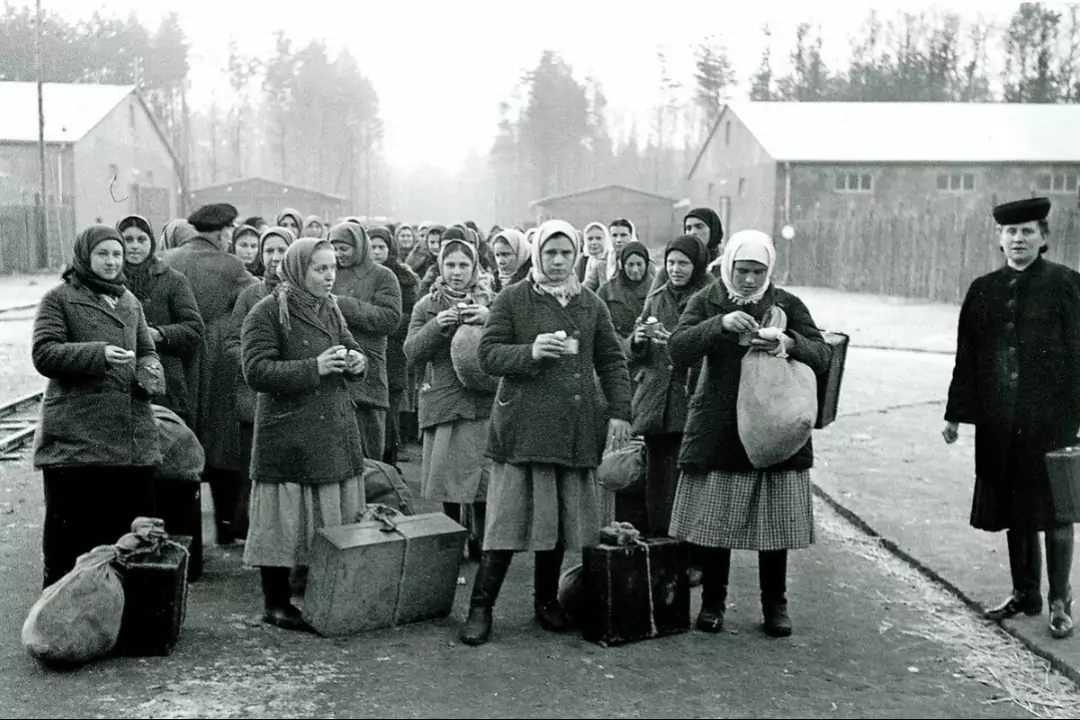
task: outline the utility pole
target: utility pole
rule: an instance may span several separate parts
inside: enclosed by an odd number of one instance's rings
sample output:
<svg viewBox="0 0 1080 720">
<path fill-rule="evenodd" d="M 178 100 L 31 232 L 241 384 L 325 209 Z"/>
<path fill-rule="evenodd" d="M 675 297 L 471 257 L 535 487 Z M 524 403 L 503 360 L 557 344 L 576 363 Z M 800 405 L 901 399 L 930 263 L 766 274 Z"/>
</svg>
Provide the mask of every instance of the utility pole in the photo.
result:
<svg viewBox="0 0 1080 720">
<path fill-rule="evenodd" d="M 38 239 L 37 252 L 39 269 L 44 269 L 49 265 L 47 215 L 47 184 L 45 130 L 43 91 L 43 64 L 42 57 L 43 23 L 42 0 L 37 0 L 36 5 L 35 68 L 37 84 L 38 122 L 39 138 L 39 159 L 40 181 L 37 223 L 38 231 Z"/>
</svg>

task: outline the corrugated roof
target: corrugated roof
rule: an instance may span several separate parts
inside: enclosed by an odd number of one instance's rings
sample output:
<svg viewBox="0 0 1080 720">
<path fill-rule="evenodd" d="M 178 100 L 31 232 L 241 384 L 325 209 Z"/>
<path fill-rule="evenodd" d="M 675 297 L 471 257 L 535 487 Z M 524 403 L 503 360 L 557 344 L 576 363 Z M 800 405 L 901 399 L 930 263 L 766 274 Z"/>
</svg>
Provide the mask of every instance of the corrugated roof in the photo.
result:
<svg viewBox="0 0 1080 720">
<path fill-rule="evenodd" d="M 614 184 L 609 184 L 603 186 L 595 187 L 562 194 L 553 195 L 531 202 L 532 206 L 544 205 L 554 201 L 595 193 L 605 190 L 614 189 L 620 190 L 668 202 L 674 204 L 678 200 L 658 194 L 629 187 L 624 185 Z"/>
<path fill-rule="evenodd" d="M 134 90 L 134 86 L 45 83 L 43 90 L 46 143 L 63 143 L 81 140 Z M 0 82 L 0 142 L 39 142 L 36 82 Z"/>
<path fill-rule="evenodd" d="M 774 159 L 791 162 L 882 162 L 943 163 L 1080 162 L 1080 104 L 814 102 L 734 102 L 725 109 L 740 119 Z M 694 166 L 694 171 L 725 118 L 720 117 Z"/>
</svg>

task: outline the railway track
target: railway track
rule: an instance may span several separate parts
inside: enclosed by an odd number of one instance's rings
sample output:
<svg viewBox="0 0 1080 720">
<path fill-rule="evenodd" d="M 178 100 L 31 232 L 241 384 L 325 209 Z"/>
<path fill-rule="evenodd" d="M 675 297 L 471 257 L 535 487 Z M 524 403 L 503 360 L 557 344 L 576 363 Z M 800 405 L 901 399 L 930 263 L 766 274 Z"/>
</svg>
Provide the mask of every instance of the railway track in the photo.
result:
<svg viewBox="0 0 1080 720">
<path fill-rule="evenodd" d="M 22 456 L 22 450 L 33 438 L 38 422 L 40 404 L 43 396 L 43 390 L 19 397 L 0 406 L 0 461 L 19 460 Z"/>
</svg>

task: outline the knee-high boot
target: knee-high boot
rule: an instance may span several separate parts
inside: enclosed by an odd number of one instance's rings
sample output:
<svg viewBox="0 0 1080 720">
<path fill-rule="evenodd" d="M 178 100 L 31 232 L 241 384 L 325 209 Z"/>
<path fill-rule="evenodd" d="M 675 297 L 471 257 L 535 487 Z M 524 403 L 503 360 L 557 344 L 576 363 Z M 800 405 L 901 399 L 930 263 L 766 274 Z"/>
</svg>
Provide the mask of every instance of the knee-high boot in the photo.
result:
<svg viewBox="0 0 1080 720">
<path fill-rule="evenodd" d="M 461 643 L 473 646 L 484 644 L 490 639 L 493 622 L 493 609 L 513 557 L 513 551 L 497 550 L 483 551 L 474 582 L 468 619 L 460 635 Z"/>
<path fill-rule="evenodd" d="M 1071 636 L 1073 629 L 1073 621 L 1071 617 L 1072 600 L 1070 578 L 1074 544 L 1074 527 L 1072 524 L 1045 531 L 1045 537 L 1047 572 L 1049 583 L 1049 592 L 1048 599 L 1050 607 L 1049 629 L 1052 636 L 1059 639 Z"/>
<path fill-rule="evenodd" d="M 731 549 L 695 547 L 693 553 L 701 567 L 702 575 L 702 606 L 696 622 L 697 628 L 703 632 L 718 633 L 723 630 L 725 617 L 731 558 Z"/>
<path fill-rule="evenodd" d="M 475 561 L 479 561 L 482 551 L 483 541 L 486 519 L 486 502 L 475 502 L 472 506 L 472 526 L 470 529 L 470 537 L 468 543 L 468 551 L 470 559 Z"/>
<path fill-rule="evenodd" d="M 565 630 L 568 625 L 568 620 L 565 612 L 558 602 L 558 588 L 564 553 L 562 545 L 550 551 L 539 551 L 535 553 L 534 580 L 534 608 L 536 619 L 545 630 L 556 632 Z"/>
<path fill-rule="evenodd" d="M 307 626 L 302 619 L 300 610 L 291 604 L 290 568 L 284 567 L 260 567 L 260 574 L 265 606 L 265 613 L 263 619 L 265 623 L 287 630 L 305 630 Z"/>
<path fill-rule="evenodd" d="M 1021 613 L 1031 616 L 1039 615 L 1042 610 L 1042 599 L 1040 594 L 1042 558 L 1036 531 L 1008 530 L 1007 537 L 1009 558 L 1013 589 L 1009 597 L 1001 603 L 987 611 L 987 618 L 998 621 L 1013 617 Z"/>
<path fill-rule="evenodd" d="M 792 625 L 788 615 L 786 594 L 787 550 L 759 552 L 759 578 L 764 622 L 763 627 L 766 634 L 775 637 L 786 637 L 792 635 Z"/>
</svg>

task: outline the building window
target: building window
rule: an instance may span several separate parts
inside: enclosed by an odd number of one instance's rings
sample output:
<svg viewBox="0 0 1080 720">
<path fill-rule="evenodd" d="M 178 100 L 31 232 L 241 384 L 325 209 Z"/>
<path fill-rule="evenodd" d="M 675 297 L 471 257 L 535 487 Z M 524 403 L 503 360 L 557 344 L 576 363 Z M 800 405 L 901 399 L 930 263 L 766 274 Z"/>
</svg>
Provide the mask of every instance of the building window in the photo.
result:
<svg viewBox="0 0 1080 720">
<path fill-rule="evenodd" d="M 730 146 L 731 140 L 731 131 L 732 129 L 730 120 L 725 123 L 725 144 Z"/>
<path fill-rule="evenodd" d="M 975 177 L 974 173 L 940 173 L 937 179 L 937 187 L 939 191 L 955 192 L 972 191 L 975 189 Z"/>
<path fill-rule="evenodd" d="M 867 173 L 845 172 L 837 173 L 836 180 L 835 189 L 840 192 L 873 192 L 873 176 Z"/>
<path fill-rule="evenodd" d="M 1080 173 L 1072 173 L 1059 172 L 1055 173 L 1047 173 L 1039 176 L 1037 186 L 1040 191 L 1049 192 L 1075 192 L 1080 186 Z"/>
</svg>

